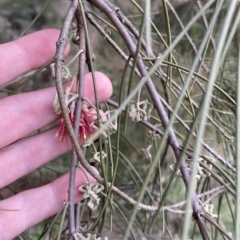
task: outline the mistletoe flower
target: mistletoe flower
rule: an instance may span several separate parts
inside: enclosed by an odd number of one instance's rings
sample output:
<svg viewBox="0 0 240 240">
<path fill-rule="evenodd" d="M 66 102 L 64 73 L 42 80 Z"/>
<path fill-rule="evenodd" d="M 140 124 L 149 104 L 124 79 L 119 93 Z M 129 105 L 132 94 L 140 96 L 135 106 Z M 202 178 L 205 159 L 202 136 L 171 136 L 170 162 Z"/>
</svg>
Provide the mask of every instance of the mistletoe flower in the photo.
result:
<svg viewBox="0 0 240 240">
<path fill-rule="evenodd" d="M 85 104 L 82 105 L 81 116 L 79 126 L 79 141 L 85 143 L 86 143 L 86 141 L 93 133 L 98 127 L 96 121 L 96 112 L 89 110 Z M 63 118 L 62 117 L 59 121 L 59 126 L 56 135 L 60 137 L 60 141 L 63 141 L 68 139 L 68 135 L 65 123 Z M 70 110 L 69 113 L 69 115 L 72 126 L 74 126 L 75 115 L 74 114 L 74 110 Z"/>
</svg>

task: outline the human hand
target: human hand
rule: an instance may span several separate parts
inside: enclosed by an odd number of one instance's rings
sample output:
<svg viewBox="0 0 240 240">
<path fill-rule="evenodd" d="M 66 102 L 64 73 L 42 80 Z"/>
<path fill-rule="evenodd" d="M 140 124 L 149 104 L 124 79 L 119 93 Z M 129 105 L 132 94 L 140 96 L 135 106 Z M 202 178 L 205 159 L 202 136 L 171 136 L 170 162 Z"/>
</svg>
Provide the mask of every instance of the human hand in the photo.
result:
<svg viewBox="0 0 240 240">
<path fill-rule="evenodd" d="M 67 144 L 60 142 L 58 138 L 54 137 L 58 128 L 51 129 L 42 133 L 28 137 L 26 136 L 58 118 L 58 116 L 53 112 L 52 104 L 56 91 L 55 87 L 51 87 L 33 92 L 25 93 L 8 97 L 0 100 L 0 177 L 0 189 L 11 183 L 71 149 L 71 143 Z M 22 192 L 0 202 L 0 240 L 12 239 L 19 234 L 28 228 L 59 212 L 64 206 L 64 202 L 67 198 L 68 184 L 69 174 L 67 174 L 44 186 Z M 37 32 L 26 36 L 12 42 L 0 45 L 0 87 L 21 75 L 38 68 L 42 66 L 54 56 L 56 49 L 56 42 L 59 35 L 59 30 L 50 29 Z M 103 73 L 97 72 L 95 74 L 97 80 L 98 96 L 100 101 L 105 101 L 112 95 L 112 86 L 110 81 Z M 77 171 L 75 187 L 75 202 L 79 202 L 82 198 L 82 194 L 76 189 L 88 180 L 79 168 Z M 86 74 L 85 79 L 85 97 L 94 103 L 95 100 L 91 74 Z M 8 209 L 18 209 L 18 211 L 5 211 Z M 65 54 L 69 53 L 69 47 L 66 47 Z M 87 176 L 90 181 L 95 181 L 91 176 Z"/>
</svg>

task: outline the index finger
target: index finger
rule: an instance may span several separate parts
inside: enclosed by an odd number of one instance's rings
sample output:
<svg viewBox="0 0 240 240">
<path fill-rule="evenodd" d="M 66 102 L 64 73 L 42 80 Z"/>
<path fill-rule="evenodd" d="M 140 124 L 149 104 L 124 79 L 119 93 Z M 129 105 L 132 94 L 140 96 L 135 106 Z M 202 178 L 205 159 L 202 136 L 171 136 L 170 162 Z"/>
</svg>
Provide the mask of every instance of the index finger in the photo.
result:
<svg viewBox="0 0 240 240">
<path fill-rule="evenodd" d="M 48 29 L 33 33 L 28 35 L 14 41 L 0 45 L 0 86 L 2 86 L 14 79 L 30 71 L 41 67 L 53 57 L 56 51 L 56 42 L 59 36 L 59 30 L 53 29 Z M 67 54 L 71 48 L 68 45 L 64 53 Z"/>
</svg>

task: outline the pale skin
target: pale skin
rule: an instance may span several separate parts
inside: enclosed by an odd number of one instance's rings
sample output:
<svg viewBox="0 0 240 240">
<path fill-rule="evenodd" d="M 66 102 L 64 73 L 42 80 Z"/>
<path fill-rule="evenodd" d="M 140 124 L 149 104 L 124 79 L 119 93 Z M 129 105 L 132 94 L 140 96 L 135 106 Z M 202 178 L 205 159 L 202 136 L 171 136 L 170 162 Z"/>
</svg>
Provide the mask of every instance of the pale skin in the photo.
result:
<svg viewBox="0 0 240 240">
<path fill-rule="evenodd" d="M 6 186 L 11 183 L 71 149 L 71 143 L 66 144 L 59 141 L 55 136 L 57 128 L 52 129 L 35 136 L 25 137 L 29 134 L 60 117 L 54 111 L 52 105 L 56 91 L 53 87 L 31 92 L 11 96 L 0 100 L 0 186 L 0 191 Z M 12 239 L 28 228 L 59 212 L 64 206 L 64 202 L 67 198 L 68 184 L 69 175 L 67 174 L 49 184 L 33 189 L 21 192 L 0 202 L 0 239 L 5 240 Z M 32 70 L 39 68 L 54 56 L 56 49 L 56 42 L 59 35 L 59 30 L 49 29 L 28 35 L 15 41 L 0 45 L 0 87 L 10 82 L 20 76 Z M 98 96 L 101 102 L 106 100 L 112 95 L 112 86 L 110 80 L 102 73 L 96 72 L 97 85 L 98 89 Z M 85 97 L 94 103 L 94 92 L 92 82 L 91 74 L 86 74 L 85 79 Z M 82 194 L 77 191 L 78 187 L 87 181 L 85 176 L 81 170 L 77 170 L 77 174 L 75 188 L 75 203 L 79 202 L 82 198 Z M 17 209 L 20 211 L 3 211 L 2 209 Z M 68 46 L 65 51 L 66 56 L 70 50 Z M 96 181 L 89 175 L 88 179 L 93 182 Z"/>
</svg>

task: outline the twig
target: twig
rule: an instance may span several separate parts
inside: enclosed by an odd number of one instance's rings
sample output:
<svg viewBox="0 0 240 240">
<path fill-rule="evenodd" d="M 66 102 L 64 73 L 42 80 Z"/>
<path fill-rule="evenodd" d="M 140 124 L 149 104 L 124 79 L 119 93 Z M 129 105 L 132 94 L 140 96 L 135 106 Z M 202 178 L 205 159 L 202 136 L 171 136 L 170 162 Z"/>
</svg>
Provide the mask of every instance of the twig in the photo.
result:
<svg viewBox="0 0 240 240">
<path fill-rule="evenodd" d="M 201 216 L 202 216 L 213 225 L 218 229 L 220 233 L 226 237 L 228 238 L 226 239 L 232 240 L 232 239 L 219 225 L 215 220 L 206 214 L 202 213 Z"/>
<path fill-rule="evenodd" d="M 176 12 L 174 8 L 170 2 L 171 1 L 166 1 L 169 8 L 172 12 L 176 19 L 182 29 L 184 29 L 184 26 L 181 20 Z M 187 32 L 186 34 L 185 34 L 187 38 L 195 53 L 197 56 L 197 49 L 192 39 Z M 201 65 L 205 72 L 209 73 L 209 69 L 203 62 Z M 204 60 L 201 58 L 199 59 L 200 63 Z"/>
<path fill-rule="evenodd" d="M 122 13 L 122 12 L 111 4 L 110 5 L 113 10 L 115 9 L 115 13 L 116 12 L 119 19 L 129 30 L 133 35 L 137 40 L 139 37 L 139 33 L 138 31 L 135 27 Z M 153 61 L 154 63 L 157 59 L 157 58 L 154 54 L 152 50 L 153 49 L 147 49 L 146 43 L 144 39 L 143 38 L 141 42 L 143 48 L 147 54 L 147 57 L 154 59 Z M 170 96 L 167 87 L 166 87 L 167 85 L 160 76 L 160 80 L 163 87 L 166 100 L 170 105 Z M 163 71 L 159 65 L 158 71 L 162 73 Z M 170 80 L 171 82 L 171 79 Z"/>
<path fill-rule="evenodd" d="M 201 198 L 207 195 L 212 195 L 203 203 L 206 203 L 210 201 L 217 195 L 225 191 L 226 191 L 226 190 L 225 186 L 221 186 L 217 187 L 206 192 L 199 194 L 198 197 Z M 172 205 L 165 206 L 164 205 L 163 210 L 167 210 L 168 211 L 170 209 L 177 208 L 181 207 L 186 204 L 186 200 Z"/>
<path fill-rule="evenodd" d="M 74 131 L 76 138 L 79 138 L 79 124 L 81 116 L 82 105 L 82 101 L 84 94 L 84 86 L 85 64 L 85 31 L 82 23 L 82 19 L 81 14 L 79 8 L 77 8 L 75 13 L 75 17 L 77 21 L 77 27 L 79 38 L 79 51 L 80 49 L 81 53 L 79 56 L 78 77 L 77 86 L 77 93 L 79 94 L 77 102 L 75 109 L 74 120 Z M 74 215 L 74 191 L 76 172 L 78 159 L 74 147 L 72 149 L 72 156 L 70 172 L 69 191 L 69 200 L 70 204 L 69 211 L 70 225 L 72 224 L 75 226 L 72 226 L 73 231 L 72 232 L 70 227 L 70 234 L 72 234 L 76 231 L 76 227 L 78 226 L 79 219 L 79 214 Z M 76 224 L 74 218 L 74 217 L 76 217 Z"/>
<path fill-rule="evenodd" d="M 205 28 L 206 29 L 208 29 L 208 22 L 205 14 L 203 13 L 202 17 Z M 216 46 L 215 41 L 212 34 L 211 34 L 210 38 L 212 46 L 213 46 L 214 52 L 216 48 Z M 198 6 L 200 11 L 202 8 L 202 6 L 201 1 L 196 1 L 196 2 Z"/>
<path fill-rule="evenodd" d="M 64 98 L 62 80 L 61 71 L 62 73 L 62 63 L 64 62 L 63 53 L 67 43 L 67 37 L 72 20 L 74 15 L 77 8 L 77 0 L 73 0 L 69 8 L 62 27 L 60 34 L 60 36 L 57 42 L 57 50 L 55 58 L 56 60 L 55 68 L 56 78 L 56 85 L 58 85 L 57 90 L 60 105 L 62 113 L 62 114 L 66 120 L 67 116 L 69 121 L 65 121 L 65 122 L 67 126 L 72 128 L 71 123 L 69 119 L 68 113 L 68 109 L 65 102 Z M 72 234 L 75 230 L 74 211 L 74 190 L 75 174 L 76 168 L 74 162 L 76 162 L 76 158 L 74 158 L 74 153 L 71 165 L 69 184 L 69 196 L 68 196 L 70 208 L 69 206 L 69 221 L 70 239 L 72 239 Z"/>
<path fill-rule="evenodd" d="M 75 225 L 76 231 L 79 231 L 81 225 L 80 222 L 80 215 L 82 211 L 83 213 L 83 210 L 81 208 L 81 202 L 78 202 L 75 207 L 75 215 L 76 221 Z"/>
<path fill-rule="evenodd" d="M 108 32 L 102 28 L 100 24 L 92 17 L 91 13 L 87 7 L 88 6 L 85 6 L 86 10 L 87 10 L 86 15 L 87 18 L 92 25 L 96 27 L 96 28 L 99 32 L 108 42 L 116 51 L 126 62 L 128 58 L 128 57 L 117 44 L 110 36 Z"/>
</svg>

